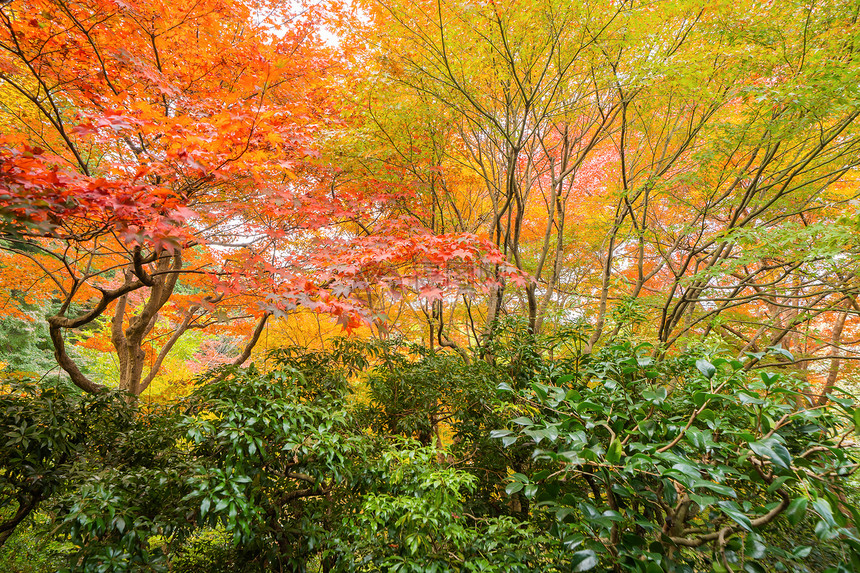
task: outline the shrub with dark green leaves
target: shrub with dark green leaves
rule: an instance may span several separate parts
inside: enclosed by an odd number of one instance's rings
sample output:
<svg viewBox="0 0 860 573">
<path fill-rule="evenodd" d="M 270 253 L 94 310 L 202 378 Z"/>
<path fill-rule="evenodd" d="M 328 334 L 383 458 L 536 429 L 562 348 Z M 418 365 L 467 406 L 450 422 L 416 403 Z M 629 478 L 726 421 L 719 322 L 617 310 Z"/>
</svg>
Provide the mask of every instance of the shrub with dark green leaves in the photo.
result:
<svg viewBox="0 0 860 573">
<path fill-rule="evenodd" d="M 629 571 L 645 573 L 801 571 L 839 573 L 859 568 L 856 495 L 847 485 L 857 466 L 855 439 L 860 413 L 845 396 L 833 396 L 832 407 L 810 407 L 806 388 L 775 361 L 770 366 L 713 355 L 654 359 L 651 346 L 620 344 L 587 356 L 579 354 L 577 329 L 541 339 L 512 323 L 469 361 L 461 355 L 389 343 L 338 342 L 328 351 L 285 350 L 271 354 L 272 371 L 226 367 L 202 376 L 189 397 L 164 407 L 132 406 L 116 395 L 83 397 L 31 383 L 7 386 L 0 405 L 5 411 L 1 484 L 7 511 L 40 487 L 39 502 L 54 519 L 53 530 L 74 549 L 68 566 L 81 571 L 236 570 L 458 572 Z M 352 386 L 367 390 L 358 400 L 347 399 Z M 443 434 L 450 447 L 434 446 Z"/>
<path fill-rule="evenodd" d="M 361 504 L 353 514 L 346 517 L 329 551 L 338 557 L 333 561 L 336 571 L 395 571 L 403 573 L 444 572 L 489 572 L 532 573 L 564 570 L 564 547 L 534 527 L 508 516 L 478 517 L 470 512 L 468 493 L 475 488 L 477 480 L 474 475 L 439 462 L 445 453 L 409 440 L 397 440 L 392 447 L 384 450 L 376 462 L 367 466 L 366 471 L 376 476 L 374 483 L 361 497 Z"/>
<path fill-rule="evenodd" d="M 190 553 L 201 553 L 196 532 L 208 528 L 223 528 L 246 566 L 301 569 L 326 538 L 332 493 L 349 479 L 352 460 L 360 460 L 365 441 L 341 406 L 326 396 L 311 401 L 302 393 L 301 372 L 284 366 L 264 375 L 253 369 L 226 368 L 212 373 L 199 384 L 188 398 L 166 409 L 141 410 L 110 451 L 88 458 L 88 464 L 77 469 L 88 477 L 80 487 L 59 501 L 56 508 L 64 523 L 61 529 L 80 550 L 74 561 L 79 570 L 96 571 L 151 570 L 166 569 L 177 554 L 187 563 Z M 212 552 L 221 552 L 221 545 L 212 545 Z"/>
<path fill-rule="evenodd" d="M 810 405 L 804 385 L 773 368 L 749 369 L 745 361 L 721 357 L 653 360 L 650 346 L 624 344 L 602 350 L 581 373 L 537 379 L 515 395 L 532 409 L 493 434 L 507 445 L 530 443 L 540 471 L 514 474 L 507 487 L 508 494 L 522 494 L 533 502 L 533 519 L 543 519 L 544 527 L 570 548 L 573 571 L 586 571 L 599 568 L 646 573 L 683 572 L 847 571 L 860 567 L 860 543 L 855 526 L 860 514 L 845 495 L 844 479 L 855 471 L 858 457 L 854 438 L 860 413 L 851 401 L 834 396 L 835 407 L 823 408 Z M 795 527 L 805 521 L 814 524 L 814 534 L 795 546 L 766 533 L 787 523 Z M 822 543 L 839 544 L 839 555 L 820 569 L 806 568 L 807 558 Z"/>
<path fill-rule="evenodd" d="M 46 500 L 75 482 L 76 466 L 94 450 L 102 449 L 131 418 L 131 410 L 118 393 L 106 393 L 99 395 L 82 395 L 72 392 L 66 387 L 49 383 L 39 384 L 32 380 L 8 377 L 0 382 L 0 547 L 4 544 L 21 522 Z"/>
</svg>

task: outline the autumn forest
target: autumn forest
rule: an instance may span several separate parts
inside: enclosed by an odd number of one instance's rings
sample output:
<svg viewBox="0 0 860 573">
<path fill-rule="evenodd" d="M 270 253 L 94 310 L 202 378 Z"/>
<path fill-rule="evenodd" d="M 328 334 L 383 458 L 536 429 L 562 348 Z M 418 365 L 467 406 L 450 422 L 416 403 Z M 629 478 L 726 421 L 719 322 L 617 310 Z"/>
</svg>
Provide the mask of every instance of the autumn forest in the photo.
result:
<svg viewBox="0 0 860 573">
<path fill-rule="evenodd" d="M 860 2 L 856 0 L 294 0 L 0 0 L 0 565 L 11 573 L 60 571 L 281 572 L 425 572 L 846 573 L 860 570 L 860 368 Z"/>
</svg>

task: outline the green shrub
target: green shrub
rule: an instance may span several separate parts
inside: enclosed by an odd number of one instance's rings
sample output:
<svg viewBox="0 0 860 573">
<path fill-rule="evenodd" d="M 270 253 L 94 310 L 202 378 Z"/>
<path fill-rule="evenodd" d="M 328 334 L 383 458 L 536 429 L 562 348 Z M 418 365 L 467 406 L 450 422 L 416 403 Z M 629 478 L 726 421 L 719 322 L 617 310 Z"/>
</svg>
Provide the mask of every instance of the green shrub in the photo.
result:
<svg viewBox="0 0 860 573">
<path fill-rule="evenodd" d="M 747 371 L 745 361 L 717 356 L 653 360 L 650 346 L 623 344 L 600 351 L 582 373 L 537 379 L 515 395 L 534 408 L 530 415 L 519 417 L 493 435 L 509 444 L 528 443 L 541 467 L 529 475 L 514 473 L 506 492 L 524 496 L 536 507 L 533 516 L 574 552 L 570 562 L 578 572 L 603 567 L 644 573 L 708 571 L 724 572 L 806 571 L 810 554 L 814 552 L 818 571 L 838 572 L 860 568 L 860 543 L 854 523 L 860 522 L 860 513 L 846 496 L 844 481 L 857 468 L 857 451 L 852 439 L 860 413 L 852 401 L 834 395 L 835 406 L 824 410 L 808 403 L 808 387 L 775 369 Z M 767 533 L 789 524 L 794 534 L 786 538 Z"/>
<path fill-rule="evenodd" d="M 338 343 L 331 352 L 285 351 L 273 354 L 272 372 L 227 367 L 204 375 L 188 398 L 162 408 L 131 408 L 118 396 L 79 397 L 29 383 L 0 396 L 4 419 L 0 483 L 6 520 L 18 493 L 39 482 L 45 512 L 38 519 L 69 544 L 58 547 L 29 525 L 10 541 L 23 559 L 36 544 L 47 568 L 52 546 L 74 571 L 312 571 L 316 573 L 388 571 L 484 572 L 601 571 L 651 573 L 799 571 L 838 573 L 860 568 L 860 544 L 854 524 L 860 520 L 850 479 L 858 464 L 854 443 L 860 412 L 849 398 L 836 394 L 832 408 L 808 407 L 808 389 L 776 364 L 750 372 L 745 361 L 718 355 L 655 358 L 650 345 L 617 344 L 589 356 L 562 352 L 565 334 L 542 340 L 515 326 L 495 338 L 480 360 L 394 344 Z M 346 395 L 355 377 L 364 377 L 369 400 L 353 407 Z M 454 440 L 448 449 L 436 448 L 442 419 Z"/>
</svg>

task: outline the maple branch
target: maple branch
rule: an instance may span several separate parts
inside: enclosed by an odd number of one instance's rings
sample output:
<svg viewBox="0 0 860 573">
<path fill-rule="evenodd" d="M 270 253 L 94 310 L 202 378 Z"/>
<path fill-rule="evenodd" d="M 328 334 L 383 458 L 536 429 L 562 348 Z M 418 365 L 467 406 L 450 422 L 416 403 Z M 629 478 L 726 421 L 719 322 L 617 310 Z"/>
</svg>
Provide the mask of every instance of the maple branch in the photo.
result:
<svg viewBox="0 0 860 573">
<path fill-rule="evenodd" d="M 12 40 L 15 46 L 15 50 L 9 50 L 24 64 L 38 84 L 44 91 L 44 97 L 50 105 L 51 110 L 46 109 L 38 97 L 33 95 L 26 89 L 10 78 L 8 74 L 2 73 L 0 77 L 22 95 L 33 103 L 42 114 L 55 129 L 65 143 L 68 150 L 73 154 L 78 165 L 84 174 L 89 176 L 90 172 L 88 162 L 84 161 L 77 146 L 73 143 L 65 128 L 64 121 L 60 112 L 60 107 L 56 102 L 48 85 L 33 65 L 33 61 L 27 57 L 17 38 L 25 36 L 16 32 L 9 17 L 3 14 L 4 19 Z"/>
<path fill-rule="evenodd" d="M 31 261 L 41 269 L 46 277 L 54 283 L 58 290 L 65 298 L 69 295 L 68 291 L 60 280 L 55 276 L 55 272 L 50 271 L 46 266 L 31 253 L 14 247 L 8 247 L 0 243 L 0 249 L 25 257 Z M 47 255 L 53 257 L 57 256 L 41 245 L 33 245 L 28 241 L 22 241 L 17 239 L 7 238 L 3 238 L 10 243 L 19 243 L 23 245 L 33 246 Z M 35 285 L 41 279 L 37 279 L 33 284 Z"/>
<path fill-rule="evenodd" d="M 254 347 L 257 343 L 264 329 L 266 323 L 272 312 L 265 312 L 260 319 L 249 341 L 240 355 L 231 363 L 235 366 L 241 366 L 249 357 Z"/>
<path fill-rule="evenodd" d="M 109 290 L 98 287 L 94 287 L 102 293 L 102 296 L 98 303 L 89 311 L 74 318 L 70 318 L 60 315 L 49 316 L 47 320 L 52 327 L 69 329 L 72 328 L 78 328 L 92 321 L 102 314 L 109 304 L 115 300 L 126 294 L 144 286 L 140 281 L 127 281 L 123 286 L 113 290 Z"/>
<path fill-rule="evenodd" d="M 91 30 L 97 25 L 105 22 L 114 16 L 114 14 L 109 14 L 105 17 L 88 28 L 84 27 L 65 2 L 58 2 L 62 10 L 83 34 L 92 48 L 101 68 L 102 75 L 107 85 L 114 95 L 118 95 L 119 91 L 114 86 L 107 72 L 106 66 L 102 55 L 90 33 Z"/>
<path fill-rule="evenodd" d="M 93 393 L 99 393 L 104 391 L 108 388 L 100 384 L 94 382 L 84 375 L 67 353 L 63 339 L 61 327 L 51 324 L 49 325 L 49 334 L 55 349 L 54 355 L 60 367 L 69 374 L 71 381 L 77 386 L 86 392 Z"/>
<path fill-rule="evenodd" d="M 158 258 L 158 254 L 154 253 L 144 259 L 141 255 L 141 246 L 136 246 L 133 250 L 133 269 L 134 273 L 143 284 L 147 286 L 152 287 L 154 284 L 153 278 L 147 273 L 143 267 L 143 265 L 151 262 Z"/>
<path fill-rule="evenodd" d="M 436 313 L 438 317 L 437 341 L 440 347 L 453 349 L 464 361 L 468 365 L 471 361 L 469 356 L 465 349 L 451 340 L 444 330 L 443 302 L 440 298 L 438 302 L 438 312 Z M 436 304 L 437 301 L 434 301 L 434 311 Z"/>
<path fill-rule="evenodd" d="M 162 272 L 167 270 L 169 265 L 172 272 L 161 278 L 153 281 L 149 298 L 140 312 L 131 323 L 125 334 L 126 338 L 134 340 L 137 345 L 142 339 L 153 327 L 159 311 L 166 303 L 174 290 L 182 264 L 181 251 L 177 250 L 173 256 L 160 258 L 156 269 Z"/>
<path fill-rule="evenodd" d="M 73 318 L 65 317 L 60 314 L 48 317 L 49 334 L 53 344 L 55 357 L 60 367 L 68 373 L 73 383 L 86 392 L 95 393 L 104 391 L 106 387 L 91 380 L 84 375 L 68 354 L 66 349 L 62 330 L 78 328 L 94 320 L 103 314 L 109 304 L 115 300 L 120 299 L 117 306 L 118 318 L 116 312 L 112 328 L 112 334 L 115 344 L 121 335 L 122 313 L 125 307 L 127 294 L 144 286 L 140 281 L 126 277 L 126 282 L 117 289 L 111 290 L 99 288 L 102 296 L 98 303 L 90 311 Z M 73 296 L 74 290 L 68 296 Z"/>
<path fill-rule="evenodd" d="M 114 315 L 112 319 L 111 332 L 111 338 L 112 342 L 116 348 L 119 348 L 124 339 L 123 332 L 123 323 L 127 302 L 127 296 L 123 295 L 118 299 L 117 304 L 114 310 Z"/>
</svg>

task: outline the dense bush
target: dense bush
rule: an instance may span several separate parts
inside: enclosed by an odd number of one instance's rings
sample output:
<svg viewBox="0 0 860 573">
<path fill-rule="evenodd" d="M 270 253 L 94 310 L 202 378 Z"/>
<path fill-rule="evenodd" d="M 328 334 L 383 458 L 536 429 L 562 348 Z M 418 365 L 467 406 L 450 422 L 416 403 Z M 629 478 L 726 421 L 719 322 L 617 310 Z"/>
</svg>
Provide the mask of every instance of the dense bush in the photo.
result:
<svg viewBox="0 0 860 573">
<path fill-rule="evenodd" d="M 188 398 L 159 408 L 130 404 L 117 395 L 83 397 L 29 383 L 7 383 L 0 401 L 3 413 L 2 489 L 6 507 L 24 503 L 36 492 L 57 537 L 71 546 L 69 567 L 84 571 L 516 571 L 759 572 L 766 571 L 847 571 L 858 566 L 857 513 L 847 479 L 857 468 L 853 440 L 859 415 L 850 401 L 837 395 L 831 408 L 809 407 L 804 386 L 778 365 L 752 370 L 748 362 L 711 354 L 658 359 L 649 345 L 618 344 L 589 357 L 576 353 L 577 332 L 538 340 L 513 324 L 473 359 L 392 343 L 337 342 L 328 352 L 285 349 L 272 355 L 272 370 L 224 368 L 201 377 Z"/>
<path fill-rule="evenodd" d="M 844 480 L 857 468 L 853 438 L 859 413 L 850 401 L 834 396 L 835 406 L 827 410 L 809 404 L 805 387 L 790 376 L 768 369 L 749 371 L 742 360 L 689 357 L 658 361 L 650 358 L 651 346 L 626 344 L 605 349 L 592 358 L 583 372 L 536 380 L 516 395 L 530 407 L 530 412 L 511 421 L 508 429 L 493 434 L 511 445 L 525 441 L 533 446 L 533 458 L 544 466 L 530 475 L 514 474 L 506 492 L 522 492 L 536 506 L 535 517 L 545 519 L 546 528 L 576 552 L 579 570 L 602 566 L 615 570 L 650 572 L 735 571 L 841 571 L 860 566 L 855 524 L 860 515 L 848 495 Z M 776 527 L 797 526 L 806 519 L 815 524 L 813 534 L 792 544 L 765 532 Z M 829 565 L 821 544 L 838 541 L 842 547 L 840 556 L 829 555 Z M 817 567 L 806 567 L 812 551 L 818 553 Z"/>
<path fill-rule="evenodd" d="M 84 396 L 72 391 L 68 387 L 51 383 L 39 384 L 31 380 L 9 377 L 0 383 L 0 473 L 0 547 L 4 544 L 17 526 L 44 502 L 74 482 L 78 465 L 84 463 L 92 451 L 105 451 L 119 427 L 125 426 L 131 420 L 131 411 L 117 394 L 107 393 L 96 396 Z"/>
</svg>

